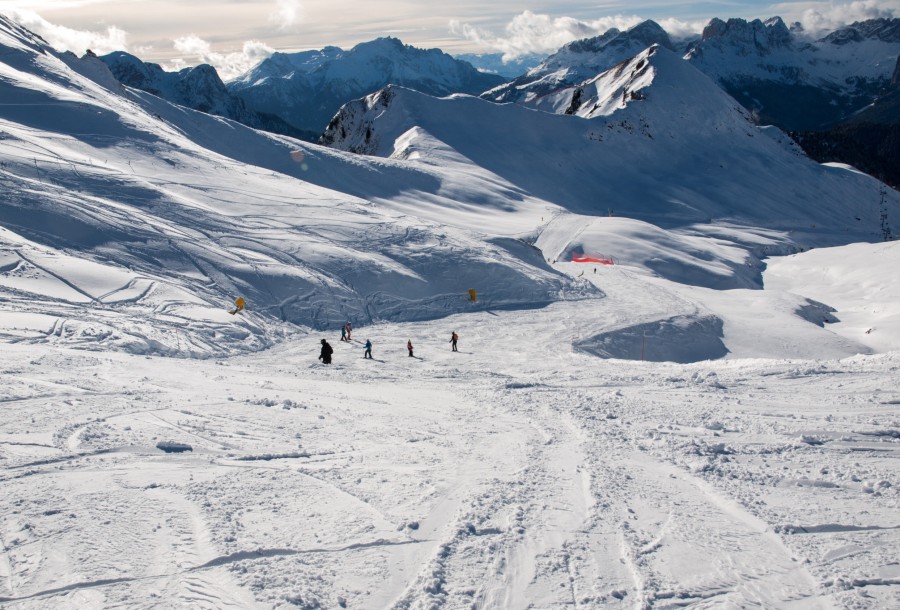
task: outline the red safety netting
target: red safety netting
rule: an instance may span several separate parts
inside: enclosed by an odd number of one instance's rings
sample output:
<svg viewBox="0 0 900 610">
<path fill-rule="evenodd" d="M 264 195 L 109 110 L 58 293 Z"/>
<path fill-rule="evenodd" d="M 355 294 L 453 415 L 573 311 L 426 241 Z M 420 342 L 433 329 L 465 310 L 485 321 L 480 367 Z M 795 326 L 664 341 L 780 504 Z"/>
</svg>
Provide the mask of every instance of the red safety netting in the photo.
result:
<svg viewBox="0 0 900 610">
<path fill-rule="evenodd" d="M 616 263 L 612 257 L 598 256 L 585 256 L 573 255 L 572 262 L 581 263 L 597 263 L 605 265 L 613 265 Z"/>
</svg>

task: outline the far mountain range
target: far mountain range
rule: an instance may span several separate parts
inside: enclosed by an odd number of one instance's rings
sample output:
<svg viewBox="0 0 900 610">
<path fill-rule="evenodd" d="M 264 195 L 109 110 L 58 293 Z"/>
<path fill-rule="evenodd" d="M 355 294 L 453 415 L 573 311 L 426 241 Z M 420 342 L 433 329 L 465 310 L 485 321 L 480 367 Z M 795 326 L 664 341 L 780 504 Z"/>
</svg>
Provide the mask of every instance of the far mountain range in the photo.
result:
<svg viewBox="0 0 900 610">
<path fill-rule="evenodd" d="M 510 79 L 514 66 L 501 64 L 495 54 L 453 57 L 437 49 L 418 49 L 393 38 L 381 38 L 344 50 L 334 47 L 296 53 L 276 53 L 239 77 L 225 84 L 211 66 L 203 65 L 172 73 L 121 51 L 101 57 L 119 81 L 184 106 L 236 120 L 251 127 L 313 141 L 317 140 L 343 105 L 394 84 L 437 97 L 463 93 L 502 103 L 516 103 L 540 108 L 545 99 L 560 99 L 556 92 L 578 88 L 655 44 L 674 52 L 707 75 L 748 110 L 759 124 L 776 126 L 789 133 L 815 160 L 847 162 L 897 188 L 900 178 L 900 19 L 875 19 L 851 24 L 817 38 L 809 37 L 798 22 L 788 25 L 776 17 L 766 20 L 712 19 L 696 39 L 675 40 L 657 23 L 647 20 L 624 32 L 614 28 L 599 36 L 569 43 L 547 58 L 528 57 L 519 65 L 523 71 Z"/>
</svg>

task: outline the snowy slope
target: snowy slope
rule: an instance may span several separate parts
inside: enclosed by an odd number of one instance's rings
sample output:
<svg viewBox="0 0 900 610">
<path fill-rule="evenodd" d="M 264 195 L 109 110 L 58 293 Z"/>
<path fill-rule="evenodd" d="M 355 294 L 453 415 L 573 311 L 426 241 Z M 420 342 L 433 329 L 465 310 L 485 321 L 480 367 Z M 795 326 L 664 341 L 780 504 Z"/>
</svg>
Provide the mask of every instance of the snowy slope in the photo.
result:
<svg viewBox="0 0 900 610">
<path fill-rule="evenodd" d="M 322 183 L 351 185 L 386 174 L 383 190 L 428 178 L 390 165 L 362 162 L 345 154 L 310 150 L 306 157 L 299 142 L 271 137 L 227 121 L 171 105 L 151 95 L 123 89 L 96 58 L 59 57 L 26 32 L 4 22 L 0 88 L 3 94 L 2 176 L 8 196 L 0 203 L 5 275 L 23 278 L 6 282 L 5 290 L 16 306 L 55 319 L 66 328 L 42 322 L 28 329 L 29 336 L 80 341 L 85 333 L 103 334 L 110 342 L 132 350 L 199 354 L 259 348 L 286 331 L 280 321 L 316 327 L 336 327 L 350 318 L 359 322 L 383 319 L 423 319 L 472 308 L 538 306 L 556 300 L 574 283 L 550 268 L 533 249 L 495 240 L 503 231 L 485 233 L 451 229 L 372 205 L 367 201 L 298 179 L 314 172 Z M 472 305 L 465 292 L 487 276 L 497 283 L 485 301 Z M 239 294 L 251 304 L 247 314 L 234 319 L 223 310 Z M 115 287 L 94 288 L 82 277 L 101 273 L 117 278 Z M 115 288 L 128 294 L 127 306 L 108 294 Z M 61 295 L 57 283 L 73 288 Z M 80 272 L 71 257 L 86 263 Z M 92 308 L 105 311 L 100 317 L 90 315 Z M 35 274 L 46 281 L 27 280 Z"/>
<path fill-rule="evenodd" d="M 141 608 L 421 610 L 654 608 L 891 609 L 900 606 L 900 467 L 897 247 L 857 242 L 893 221 L 898 201 L 891 195 L 873 220 L 867 199 L 877 183 L 848 169 L 818 167 L 797 154 L 781 132 L 753 128 L 731 102 L 678 58 L 657 49 L 584 87 L 577 117 L 458 96 L 441 100 L 394 87 L 346 109 L 343 140 L 384 156 L 362 156 L 259 133 L 118 85 L 101 61 L 57 54 L 27 32 L 0 20 L 0 443 L 0 605 L 4 610 Z M 321 338 L 334 337 L 334 364 L 316 361 Z M 335 324 L 354 321 L 354 342 L 339 342 Z M 238 293 L 249 307 L 233 317 L 223 308 Z M 614 265 L 572 262 L 572 253 L 608 258 Z M 776 256 L 808 245 L 845 244 Z M 362 358 L 364 340 L 374 343 L 373 359 Z M 460 335 L 458 352 L 447 345 L 452 331 Z M 478 288 L 478 304 L 466 302 L 469 287 Z M 553 112 L 572 103 L 562 92 Z"/>
<path fill-rule="evenodd" d="M 877 352 L 900 350 L 900 310 L 895 306 L 900 297 L 898 281 L 891 281 L 892 270 L 900 263 L 900 248 L 896 242 L 871 244 L 863 243 L 833 248 L 818 249 L 806 253 L 775 259 L 768 263 L 764 278 L 767 289 L 794 292 L 830 305 L 836 311 L 831 315 L 826 316 L 833 331 L 871 346 Z"/>
<path fill-rule="evenodd" d="M 642 285 L 621 267 L 594 279 L 611 297 L 589 303 L 561 303 L 540 311 L 481 312 L 413 324 L 378 324 L 361 331 L 375 343 L 375 361 L 361 358 L 361 345 L 336 343 L 335 364 L 328 368 L 314 362 L 318 335 L 298 338 L 256 355 L 212 361 L 138 357 L 112 352 L 88 353 L 37 345 L 5 345 L 0 371 L 4 416 L 0 422 L 0 518 L 4 546 L 0 558 L 0 604 L 7 608 L 139 606 L 394 609 L 532 608 L 627 609 L 638 607 L 895 608 L 898 601 L 898 482 L 897 354 L 837 359 L 707 361 L 690 364 L 597 358 L 590 350 L 569 347 L 619 319 L 632 321 L 649 307 L 680 307 L 664 282 Z M 667 337 L 648 333 L 646 354 L 658 354 Z M 813 351 L 822 337 L 786 334 L 779 341 L 804 341 Z M 784 314 L 759 322 L 797 331 Z M 459 353 L 445 345 L 452 328 L 461 333 Z M 406 338 L 416 344 L 415 358 L 406 355 Z M 191 451 L 169 454 L 158 447 L 180 447 Z M 640 350 L 640 333 L 630 343 Z"/>
<path fill-rule="evenodd" d="M 880 183 L 863 175 L 816 164 L 775 135 L 753 126 L 740 106 L 694 68 L 666 49 L 653 47 L 582 87 L 575 116 L 559 115 L 572 106 L 577 89 L 564 90 L 536 105 L 552 112 L 540 112 L 514 105 L 498 105 L 462 95 L 438 100 L 401 88 L 391 88 L 344 107 L 323 140 L 338 148 L 386 157 L 413 158 L 422 166 L 465 163 L 490 171 L 525 196 L 541 198 L 574 213 L 596 216 L 614 214 L 689 231 L 690 225 L 716 223 L 763 227 L 783 232 L 782 244 L 825 245 L 881 237 Z M 550 249 L 538 246 L 555 257 L 568 251 L 566 244 Z M 896 210 L 897 194 L 891 192 L 889 209 Z"/>
<path fill-rule="evenodd" d="M 547 112 L 514 105 L 497 105 L 466 96 L 438 99 L 393 87 L 345 107 L 326 136 L 334 147 L 406 161 L 429 171 L 442 171 L 444 188 L 459 192 L 451 175 L 466 175 L 479 193 L 504 192 L 522 216 L 533 199 L 553 204 L 528 237 L 554 265 L 581 279 L 607 281 L 606 265 L 569 263 L 575 255 L 609 261 L 633 274 L 632 290 L 668 305 L 644 312 L 640 296 L 624 317 L 604 323 L 605 331 L 579 340 L 580 349 L 602 357 L 641 359 L 635 336 L 659 336 L 684 350 L 665 349 L 647 358 L 680 361 L 726 357 L 812 357 L 817 354 L 840 357 L 874 350 L 864 338 L 835 335 L 822 321 L 833 314 L 833 306 L 810 295 L 762 291 L 762 258 L 806 248 L 882 238 L 883 213 L 891 223 L 899 202 L 896 193 L 887 194 L 883 208 L 881 183 L 845 167 L 822 166 L 809 160 L 780 130 L 755 128 L 739 105 L 689 64 L 664 49 L 653 47 L 577 89 L 564 90 L 535 104 Z M 445 202 L 438 202 L 412 193 L 407 208 L 443 221 L 467 222 L 464 216 L 448 215 Z M 629 288 L 615 294 L 603 283 L 607 299 L 625 300 Z M 403 194 L 385 204 L 397 207 L 405 201 Z M 679 283 L 661 289 L 658 278 Z"/>
<path fill-rule="evenodd" d="M 897 203 L 892 193 L 882 210 L 879 183 L 849 170 L 818 166 L 750 124 L 735 103 L 689 65 L 663 49 L 654 47 L 593 82 L 574 117 L 460 96 L 438 99 L 395 87 L 345 108 L 333 133 L 339 146 L 383 155 L 365 157 L 257 133 L 234 123 L 175 107 L 151 95 L 122 88 L 98 59 L 56 55 L 33 38 L 8 26 L 4 94 L 22 105 L 4 106 L 3 176 L 13 195 L 2 203 L 5 287 L 15 302 L 16 320 L 6 326 L 9 336 L 167 353 L 202 354 L 260 348 L 301 327 L 333 328 L 350 318 L 356 322 L 425 319 L 473 309 L 540 306 L 562 299 L 602 296 L 586 280 L 555 265 L 577 254 L 603 254 L 640 273 L 707 288 L 760 288 L 761 257 L 813 245 L 832 245 L 877 238 Z M 56 255 L 108 266 L 118 285 L 90 288 L 54 262 Z M 251 303 L 246 314 L 232 318 L 225 310 L 239 294 Z M 561 92 L 552 110 L 571 104 L 572 92 Z M 803 310 L 803 303 L 789 300 L 784 311 Z M 469 287 L 481 295 L 477 304 L 468 302 Z"/>
</svg>

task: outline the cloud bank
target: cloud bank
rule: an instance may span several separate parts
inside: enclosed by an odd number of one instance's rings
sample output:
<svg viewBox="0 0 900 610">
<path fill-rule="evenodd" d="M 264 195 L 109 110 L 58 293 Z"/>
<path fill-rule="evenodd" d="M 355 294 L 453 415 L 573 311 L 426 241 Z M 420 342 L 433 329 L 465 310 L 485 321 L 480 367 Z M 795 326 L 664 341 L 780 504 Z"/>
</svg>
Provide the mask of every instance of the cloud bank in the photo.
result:
<svg viewBox="0 0 900 610">
<path fill-rule="evenodd" d="M 505 61 L 531 53 L 550 53 L 567 43 L 577 39 L 593 37 L 601 34 L 611 28 L 628 29 L 643 20 L 636 16 L 612 16 L 590 21 L 579 20 L 569 17 L 554 17 L 544 14 L 538 14 L 526 10 L 512 19 L 505 27 L 503 35 L 497 35 L 488 30 L 454 20 L 450 22 L 450 32 L 472 42 L 483 48 L 502 53 Z"/>
<path fill-rule="evenodd" d="M 493 31 L 456 20 L 450 22 L 449 27 L 452 34 L 478 45 L 481 49 L 502 53 L 506 62 L 530 53 L 553 53 L 562 46 L 575 40 L 599 36 L 611 28 L 626 30 L 643 21 L 646 17 L 622 14 L 590 20 L 580 20 L 565 16 L 557 17 L 525 10 L 511 19 L 499 35 Z M 819 1 L 807 2 L 788 2 L 761 7 L 766 13 L 754 16 L 763 19 L 774 16 L 782 16 L 787 22 L 800 21 L 807 32 L 814 35 L 834 30 L 853 22 L 876 18 L 889 18 L 900 12 L 900 0 L 859 0 L 840 4 Z M 675 17 L 655 19 L 674 39 L 697 36 L 712 17 L 730 18 L 735 15 L 710 15 L 702 20 L 683 20 Z"/>
<path fill-rule="evenodd" d="M 167 68 L 173 70 L 178 70 L 193 64 L 204 63 L 215 67 L 221 78 L 226 81 L 242 74 L 260 62 L 273 54 L 275 50 L 264 43 L 259 41 L 246 41 L 240 51 L 221 53 L 212 51 L 210 43 L 193 34 L 178 38 L 174 41 L 174 48 L 184 56 L 172 62 Z"/>
<path fill-rule="evenodd" d="M 799 20 L 807 32 L 814 34 L 831 31 L 854 22 L 878 18 L 892 18 L 900 7 L 900 2 L 888 2 L 872 0 L 861 0 L 848 3 L 806 9 Z M 774 7 L 791 7 L 788 5 L 774 5 Z"/>
<path fill-rule="evenodd" d="M 127 32 L 113 25 L 106 27 L 105 31 L 78 30 L 51 23 L 36 13 L 29 10 L 12 9 L 7 11 L 8 16 L 19 24 L 44 38 L 51 47 L 60 50 L 67 50 L 80 55 L 84 54 L 89 49 L 99 55 L 119 50 L 127 50 Z"/>
<path fill-rule="evenodd" d="M 448 40 L 445 20 L 435 19 L 425 2 L 413 10 L 408 4 L 390 2 L 382 4 L 360 3 L 350 16 L 328 9 L 326 3 L 310 0 L 235 0 L 214 24 L 209 21 L 208 1 L 185 4 L 178 17 L 168 15 L 151 28 L 142 21 L 134 21 L 136 5 L 140 4 L 142 14 L 156 6 L 155 0 L 113 3 L 109 0 L 17 0 L 13 2 L 0 1 L 1 10 L 22 25 L 44 37 L 53 48 L 83 54 L 88 48 L 101 55 L 119 49 L 154 58 L 173 70 L 203 62 L 215 66 L 225 81 L 239 75 L 273 53 L 273 45 L 286 51 L 305 48 L 303 41 L 317 36 L 316 44 L 357 44 L 374 30 L 355 30 L 347 26 L 348 19 L 372 15 L 359 11 L 371 9 L 386 24 L 403 22 L 403 41 L 413 45 L 456 46 L 457 50 L 499 52 L 507 61 L 533 53 L 549 55 L 573 40 L 598 36 L 612 28 L 627 30 L 648 17 L 648 13 L 665 11 L 672 17 L 652 16 L 675 39 L 698 35 L 711 17 L 765 18 L 777 15 L 789 22 L 801 21 L 808 34 L 816 36 L 853 22 L 880 17 L 892 17 L 900 13 L 900 0 L 859 0 L 835 3 L 821 0 L 784 0 L 780 3 L 761 6 L 747 0 L 740 1 L 729 7 L 736 13 L 702 14 L 706 10 L 730 10 L 719 5 L 681 3 L 677 1 L 658 2 L 649 10 L 643 2 L 609 2 L 588 11 L 621 10 L 618 14 L 591 19 L 524 11 L 515 15 L 516 3 L 500 1 L 481 16 L 488 18 L 477 25 L 465 20 L 474 14 L 467 3 L 445 7 L 447 13 L 466 11 L 450 23 L 452 38 Z M 78 9 L 83 30 L 54 24 L 34 11 L 55 8 Z M 557 10 L 585 13 L 584 6 L 571 2 Z M 109 24 L 121 19 L 131 24 L 129 30 Z M 88 16 L 82 8 L 90 6 L 97 9 Z M 216 40 L 216 52 L 206 40 Z M 333 40 L 336 33 L 344 37 L 339 41 Z M 303 36 L 298 36 L 300 23 Z"/>
</svg>

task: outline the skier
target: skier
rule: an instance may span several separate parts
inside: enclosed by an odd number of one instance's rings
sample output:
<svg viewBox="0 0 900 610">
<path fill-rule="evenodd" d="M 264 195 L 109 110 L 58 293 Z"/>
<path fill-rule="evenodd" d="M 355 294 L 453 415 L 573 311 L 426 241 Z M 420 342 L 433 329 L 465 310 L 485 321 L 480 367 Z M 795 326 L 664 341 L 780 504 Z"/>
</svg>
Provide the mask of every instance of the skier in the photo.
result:
<svg viewBox="0 0 900 610">
<path fill-rule="evenodd" d="M 239 312 L 243 311 L 246 303 L 244 297 L 238 297 L 235 301 L 235 308 L 229 311 L 228 314 L 234 315 Z"/>
<path fill-rule="evenodd" d="M 372 344 L 370 340 L 368 339 L 367 338 L 365 345 L 365 349 L 364 358 L 372 359 L 372 355 L 371 352 L 372 348 Z"/>
<path fill-rule="evenodd" d="M 325 364 L 331 364 L 331 360 L 333 349 L 324 338 L 321 341 L 322 346 L 319 358 Z"/>
<path fill-rule="evenodd" d="M 409 357 L 413 357 L 413 345 L 409 339 L 407 345 L 408 353 Z"/>
<path fill-rule="evenodd" d="M 458 351 L 457 346 L 458 337 L 457 333 L 453 330 L 451 337 L 450 343 L 452 344 L 452 351 L 456 352 Z"/>
<path fill-rule="evenodd" d="M 348 341 L 347 337 L 346 326 L 342 326 L 341 329 L 341 339 L 339 339 L 343 342 L 347 342 Z"/>
<path fill-rule="evenodd" d="M 351 337 L 352 327 L 351 323 L 348 321 L 345 326 L 346 330 L 347 341 L 352 341 Z"/>
</svg>

